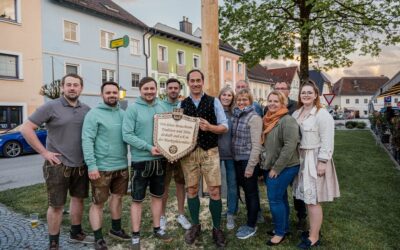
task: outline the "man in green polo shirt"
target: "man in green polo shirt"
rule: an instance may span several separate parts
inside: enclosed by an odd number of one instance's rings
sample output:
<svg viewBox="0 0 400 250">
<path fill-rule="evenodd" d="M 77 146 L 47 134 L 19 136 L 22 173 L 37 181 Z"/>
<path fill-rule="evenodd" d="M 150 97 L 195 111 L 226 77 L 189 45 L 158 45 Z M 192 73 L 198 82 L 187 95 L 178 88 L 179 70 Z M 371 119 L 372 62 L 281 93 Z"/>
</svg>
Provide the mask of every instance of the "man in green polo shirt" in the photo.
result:
<svg viewBox="0 0 400 250">
<path fill-rule="evenodd" d="M 125 112 L 120 108 L 118 103 L 119 85 L 114 82 L 104 82 L 101 87 L 101 94 L 103 99 L 103 103 L 101 103 L 87 114 L 84 121 L 82 133 L 82 145 L 85 161 L 88 167 L 89 175 L 92 189 L 92 202 L 89 213 L 89 217 L 90 223 L 94 232 L 96 250 L 103 250 L 107 249 L 107 245 L 103 237 L 102 228 L 103 208 L 111 193 L 109 204 L 112 226 L 109 232 L 110 236 L 119 240 L 130 241 L 130 236 L 125 233 L 121 226 L 122 198 L 127 192 L 129 177 L 127 157 L 127 146 L 122 137 L 122 123 Z"/>
</svg>

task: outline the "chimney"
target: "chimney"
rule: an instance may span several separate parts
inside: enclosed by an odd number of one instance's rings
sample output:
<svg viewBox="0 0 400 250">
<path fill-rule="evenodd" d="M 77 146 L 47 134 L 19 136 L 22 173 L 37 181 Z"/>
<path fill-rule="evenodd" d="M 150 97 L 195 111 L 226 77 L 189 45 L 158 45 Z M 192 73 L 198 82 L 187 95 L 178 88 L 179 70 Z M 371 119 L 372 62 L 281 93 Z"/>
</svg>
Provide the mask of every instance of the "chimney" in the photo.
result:
<svg viewBox="0 0 400 250">
<path fill-rule="evenodd" d="M 183 15 L 183 20 L 179 22 L 180 26 L 180 31 L 184 32 L 188 34 L 192 35 L 192 23 L 188 21 L 188 18 L 184 16 Z"/>
</svg>

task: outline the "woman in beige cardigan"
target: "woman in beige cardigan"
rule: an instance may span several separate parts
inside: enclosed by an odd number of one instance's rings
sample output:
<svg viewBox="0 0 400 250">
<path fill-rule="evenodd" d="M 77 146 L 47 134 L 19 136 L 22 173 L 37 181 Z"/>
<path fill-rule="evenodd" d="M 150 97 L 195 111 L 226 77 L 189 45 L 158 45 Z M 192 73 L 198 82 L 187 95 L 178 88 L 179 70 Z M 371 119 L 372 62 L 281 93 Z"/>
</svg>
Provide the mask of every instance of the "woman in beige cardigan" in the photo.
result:
<svg viewBox="0 0 400 250">
<path fill-rule="evenodd" d="M 333 199 L 340 196 L 339 186 L 335 169 L 332 158 L 334 145 L 334 122 L 332 117 L 325 108 L 323 108 L 320 102 L 318 89 L 313 82 L 303 84 L 299 93 L 298 104 L 301 108 L 292 114 L 299 124 L 302 135 L 300 145 L 300 161 L 301 165 L 298 177 L 294 183 L 294 190 L 296 198 L 303 200 L 307 206 L 309 217 L 310 231 L 302 233 L 302 241 L 297 247 L 304 249 L 320 245 L 319 234 L 323 219 L 323 215 L 322 208 L 320 204 L 322 202 L 333 201 Z"/>
</svg>

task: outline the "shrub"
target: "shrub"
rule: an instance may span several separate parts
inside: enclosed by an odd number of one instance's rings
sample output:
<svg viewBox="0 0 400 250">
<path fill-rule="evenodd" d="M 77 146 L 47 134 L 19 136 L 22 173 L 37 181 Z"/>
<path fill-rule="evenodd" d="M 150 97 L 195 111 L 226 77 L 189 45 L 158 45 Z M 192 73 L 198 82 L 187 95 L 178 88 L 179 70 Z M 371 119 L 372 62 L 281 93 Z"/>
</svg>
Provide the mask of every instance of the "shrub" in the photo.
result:
<svg viewBox="0 0 400 250">
<path fill-rule="evenodd" d="M 349 128 L 350 125 L 352 129 L 353 128 L 357 126 L 358 122 L 354 121 L 347 121 L 345 125 L 347 129 L 348 128 Z"/>
<path fill-rule="evenodd" d="M 346 125 L 346 128 L 351 129 L 352 129 L 355 127 L 351 124 L 353 123 L 346 123 L 345 127 Z"/>
<path fill-rule="evenodd" d="M 358 122 L 357 126 L 355 126 L 359 129 L 364 129 L 366 127 L 366 123 L 364 122 Z"/>
</svg>

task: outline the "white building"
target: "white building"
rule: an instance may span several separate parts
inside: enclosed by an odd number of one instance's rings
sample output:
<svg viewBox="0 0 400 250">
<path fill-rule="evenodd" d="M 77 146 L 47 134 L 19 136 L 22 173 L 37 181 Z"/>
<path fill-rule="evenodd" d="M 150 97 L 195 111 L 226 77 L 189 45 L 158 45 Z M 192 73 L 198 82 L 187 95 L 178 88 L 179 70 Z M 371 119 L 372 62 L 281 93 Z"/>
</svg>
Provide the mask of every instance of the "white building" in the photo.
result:
<svg viewBox="0 0 400 250">
<path fill-rule="evenodd" d="M 388 82 L 389 78 L 385 76 L 380 76 L 376 77 L 372 76 L 373 77 L 343 77 L 336 82 L 333 87 L 333 93 L 336 95 L 331 105 L 336 106 L 343 111 L 348 110 L 354 111 L 356 117 L 367 118 L 369 114 L 368 110 L 368 105 L 373 96 L 377 91 L 380 88 L 387 82 Z M 373 99 L 374 109 L 379 111 L 385 105 L 383 96 L 382 98 Z M 391 102 L 386 104 L 387 105 L 389 104 L 395 107 L 400 99 L 400 95 L 396 95 L 391 97 Z"/>
<path fill-rule="evenodd" d="M 297 100 L 298 98 L 299 89 L 300 83 L 299 71 L 297 66 L 293 66 L 291 67 L 279 68 L 271 69 L 267 69 L 268 76 L 273 79 L 274 79 L 274 83 L 279 82 L 284 82 L 288 83 L 291 87 L 289 98 L 293 100 Z"/>
</svg>

